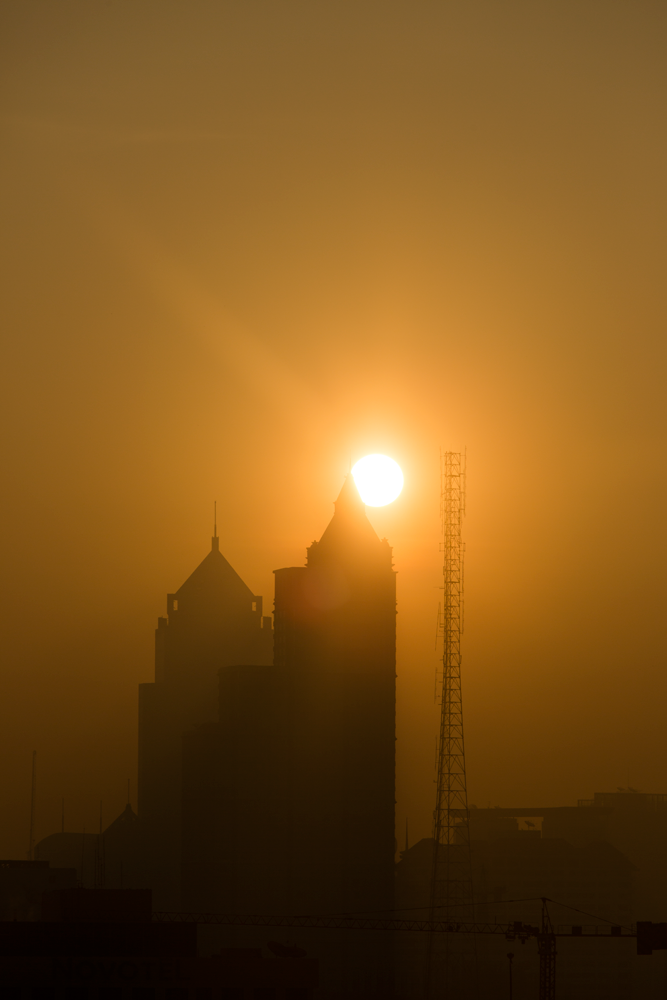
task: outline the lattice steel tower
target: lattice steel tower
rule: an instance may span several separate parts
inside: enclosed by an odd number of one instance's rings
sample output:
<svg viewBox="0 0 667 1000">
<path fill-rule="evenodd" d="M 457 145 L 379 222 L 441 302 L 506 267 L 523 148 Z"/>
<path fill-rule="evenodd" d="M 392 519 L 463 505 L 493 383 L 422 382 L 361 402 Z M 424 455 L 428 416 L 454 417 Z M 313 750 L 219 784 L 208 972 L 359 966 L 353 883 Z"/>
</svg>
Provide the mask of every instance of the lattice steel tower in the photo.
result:
<svg viewBox="0 0 667 1000">
<path fill-rule="evenodd" d="M 441 714 L 437 754 L 437 789 L 434 816 L 434 848 L 431 887 L 431 919 L 450 919 L 454 922 L 474 919 L 465 760 L 461 675 L 461 638 L 463 630 L 464 546 L 462 539 L 462 522 L 465 511 L 465 454 L 444 451 L 441 455 L 441 513 L 443 536 L 443 597 L 438 616 L 438 633 L 443 645 L 440 692 Z M 443 946 L 438 946 L 430 937 L 426 975 L 427 996 L 462 996 L 463 976 L 471 986 L 469 965 L 457 941 L 455 952 L 449 935 L 445 933 Z M 473 948 L 466 948 L 471 960 Z"/>
</svg>

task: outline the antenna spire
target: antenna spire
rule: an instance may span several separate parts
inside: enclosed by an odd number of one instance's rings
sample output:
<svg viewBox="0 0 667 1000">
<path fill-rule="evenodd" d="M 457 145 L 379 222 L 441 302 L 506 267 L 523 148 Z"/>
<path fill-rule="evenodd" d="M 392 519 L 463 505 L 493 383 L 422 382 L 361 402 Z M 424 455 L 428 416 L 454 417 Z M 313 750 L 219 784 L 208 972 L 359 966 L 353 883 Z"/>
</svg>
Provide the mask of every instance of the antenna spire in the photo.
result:
<svg viewBox="0 0 667 1000">
<path fill-rule="evenodd" d="M 34 860 L 35 842 L 36 801 L 37 778 L 36 771 L 36 751 L 33 751 L 32 760 L 31 800 L 30 821 L 29 847 L 28 852 L 28 860 Z"/>
<path fill-rule="evenodd" d="M 105 888 L 106 881 L 105 874 L 105 846 L 103 828 L 102 800 L 100 800 L 100 818 L 99 833 L 97 841 L 97 859 L 98 874 L 99 888 Z"/>
<path fill-rule="evenodd" d="M 212 538 L 212 551 L 219 551 L 219 539 L 217 533 L 217 501 L 214 501 L 214 534 Z"/>
</svg>

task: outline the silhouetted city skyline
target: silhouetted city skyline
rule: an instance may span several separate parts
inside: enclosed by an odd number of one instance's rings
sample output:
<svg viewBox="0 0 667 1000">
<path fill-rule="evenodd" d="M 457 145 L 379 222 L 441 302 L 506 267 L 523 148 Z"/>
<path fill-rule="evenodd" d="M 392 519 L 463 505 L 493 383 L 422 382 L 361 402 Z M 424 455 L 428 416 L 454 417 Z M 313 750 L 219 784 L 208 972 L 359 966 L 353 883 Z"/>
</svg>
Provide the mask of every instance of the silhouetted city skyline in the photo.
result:
<svg viewBox="0 0 667 1000">
<path fill-rule="evenodd" d="M 563 0 L 557 5 L 346 0 L 336 3 L 145 0 L 137 4 L 4 0 L 0 7 L 2 449 L 0 858 L 6 865 L 5 912 L 37 916 L 42 892 L 59 894 L 54 923 L 72 922 L 69 892 L 151 892 L 151 909 L 284 899 L 287 867 L 293 906 L 385 906 L 388 866 L 396 895 L 432 915 L 466 897 L 492 925 L 513 898 L 531 897 L 515 918 L 541 930 L 523 944 L 480 932 L 479 953 L 498 982 L 525 993 L 541 948 L 546 979 L 555 951 L 570 991 L 597 944 L 555 937 L 569 905 L 613 920 L 663 923 L 662 798 L 667 793 L 665 588 L 665 220 L 666 11 L 661 4 Z M 394 462 L 403 490 L 355 523 L 378 554 L 376 585 L 395 579 L 393 632 L 359 591 L 366 621 L 298 617 L 299 588 L 305 580 L 322 602 L 345 592 L 340 565 L 322 591 L 321 579 L 339 530 L 332 506 L 356 462 L 374 454 Z M 441 709 L 445 604 L 438 455 L 466 452 L 465 595 L 460 607 L 465 768 L 455 721 Z M 650 992 L 664 958 L 644 927 L 639 957 L 630 938 L 601 942 L 589 989 Z M 328 678 L 330 650 L 354 673 L 350 635 L 361 658 L 377 663 L 377 688 L 335 687 L 324 695 L 295 680 L 309 656 Z M 424 930 L 395 943 L 366 926 L 373 966 L 413 984 L 423 972 Z M 311 833 L 319 829 L 330 894 L 305 883 L 307 809 L 296 782 L 313 795 Z M 252 951 L 249 929 L 199 926 L 200 944 L 211 951 L 233 938 Z M 468 983 L 466 942 L 445 941 L 460 980 Z M 328 938 L 319 924 L 305 944 L 347 940 L 362 969 L 363 938 Z M 246 960 L 249 990 L 260 989 L 267 954 Z M 425 890 L 424 860 L 436 839 L 436 877 Z M 318 990 L 314 966 L 303 981 L 265 988 Z M 266 809 L 248 793 L 248 782 L 265 790 Z M 300 715 L 291 684 L 310 695 Z M 137 933 L 135 950 L 164 948 Z M 346 718 L 346 697 L 367 706 Z M 259 755 L 262 733 L 280 748 Z"/>
</svg>

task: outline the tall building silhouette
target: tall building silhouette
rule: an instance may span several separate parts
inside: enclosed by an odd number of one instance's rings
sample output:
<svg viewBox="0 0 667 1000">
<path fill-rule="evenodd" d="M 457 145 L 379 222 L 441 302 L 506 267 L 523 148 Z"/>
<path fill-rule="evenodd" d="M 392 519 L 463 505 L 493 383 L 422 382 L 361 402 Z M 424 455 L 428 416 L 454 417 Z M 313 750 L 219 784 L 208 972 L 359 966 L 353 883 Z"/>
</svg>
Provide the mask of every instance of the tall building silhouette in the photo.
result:
<svg viewBox="0 0 667 1000">
<path fill-rule="evenodd" d="M 306 565 L 276 570 L 274 666 L 231 664 L 219 670 L 219 723 L 192 728 L 184 738 L 183 807 L 183 904 L 189 909 L 244 913 L 327 914 L 354 912 L 389 915 L 393 907 L 394 855 L 396 592 L 391 547 L 373 531 L 353 480 L 349 475 L 335 504 L 335 514 L 319 541 L 308 548 Z M 391 947 L 385 935 L 312 933 L 306 943 L 323 962 L 323 979 L 334 993 L 363 997 L 386 996 L 391 992 Z"/>
<path fill-rule="evenodd" d="M 288 864 L 292 872 L 292 906 L 298 911 L 340 912 L 349 909 L 387 913 L 393 905 L 395 757 L 396 590 L 391 548 L 386 540 L 380 540 L 369 522 L 352 477 L 348 476 L 335 505 L 335 514 L 319 541 L 309 546 L 306 565 L 275 571 L 275 666 L 284 676 L 292 694 L 287 709 L 290 738 L 290 836 L 286 846 Z"/>
<path fill-rule="evenodd" d="M 210 552 L 180 588 L 167 596 L 167 617 L 159 618 L 155 638 L 155 681 L 139 686 L 139 731 L 138 808 L 142 843 L 145 884 L 153 888 L 155 908 L 175 909 L 180 908 L 182 764 L 183 735 L 194 726 L 217 721 L 217 672 L 227 664 L 271 664 L 273 637 L 270 618 L 262 615 L 262 598 L 253 594 L 220 552 L 218 536 L 215 531 Z"/>
</svg>

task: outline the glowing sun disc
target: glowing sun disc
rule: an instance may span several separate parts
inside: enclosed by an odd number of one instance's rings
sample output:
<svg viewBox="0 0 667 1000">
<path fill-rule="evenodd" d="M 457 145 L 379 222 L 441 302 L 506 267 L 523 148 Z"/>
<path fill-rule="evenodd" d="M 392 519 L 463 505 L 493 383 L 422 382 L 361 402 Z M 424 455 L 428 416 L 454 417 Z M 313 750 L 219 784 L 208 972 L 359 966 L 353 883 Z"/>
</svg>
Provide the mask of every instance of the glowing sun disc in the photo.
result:
<svg viewBox="0 0 667 1000">
<path fill-rule="evenodd" d="M 387 505 L 396 499 L 403 488 L 404 478 L 400 467 L 394 460 L 387 456 L 379 454 L 370 454 L 359 460 L 352 469 L 352 475 L 363 502 L 367 505 L 377 507 Z"/>
</svg>

